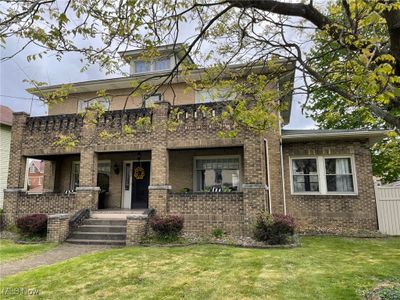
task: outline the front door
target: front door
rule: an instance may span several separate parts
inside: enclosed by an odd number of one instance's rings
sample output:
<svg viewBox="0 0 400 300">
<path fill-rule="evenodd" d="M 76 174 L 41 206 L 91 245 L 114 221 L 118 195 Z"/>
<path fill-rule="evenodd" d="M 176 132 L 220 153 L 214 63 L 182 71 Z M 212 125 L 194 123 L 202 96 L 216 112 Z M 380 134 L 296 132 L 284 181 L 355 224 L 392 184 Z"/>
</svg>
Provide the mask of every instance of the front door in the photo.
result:
<svg viewBox="0 0 400 300">
<path fill-rule="evenodd" d="M 148 208 L 148 201 L 149 193 L 148 189 L 150 182 L 150 162 L 132 162 L 132 182 L 131 205 L 131 209 L 142 208 Z"/>
</svg>

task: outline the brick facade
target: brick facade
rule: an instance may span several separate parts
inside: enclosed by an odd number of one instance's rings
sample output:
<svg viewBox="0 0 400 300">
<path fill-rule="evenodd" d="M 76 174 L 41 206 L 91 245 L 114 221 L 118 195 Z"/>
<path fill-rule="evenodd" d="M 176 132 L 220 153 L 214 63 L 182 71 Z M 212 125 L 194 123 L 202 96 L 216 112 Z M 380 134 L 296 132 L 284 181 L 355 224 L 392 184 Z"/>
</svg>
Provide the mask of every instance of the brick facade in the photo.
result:
<svg viewBox="0 0 400 300">
<path fill-rule="evenodd" d="M 67 238 L 69 234 L 69 222 L 70 216 L 67 214 L 57 214 L 53 215 L 49 215 L 48 217 L 47 232 L 47 241 L 50 242 L 56 243 L 60 243 L 64 242 Z"/>
<path fill-rule="evenodd" d="M 280 134 L 272 130 L 262 136 L 242 129 L 235 138 L 218 138 L 219 130 L 231 130 L 233 125 L 228 121 L 216 124 L 195 105 L 181 105 L 176 107 L 181 111 L 178 128 L 174 131 L 168 130 L 166 124 L 170 118 L 171 104 L 162 101 L 153 110 L 141 109 L 106 112 L 95 125 L 86 124 L 80 115 L 65 115 L 31 118 L 24 114 L 15 114 L 11 150 L 8 188 L 19 192 L 5 192 L 5 213 L 10 224 L 17 215 L 39 212 L 51 213 L 72 213 L 84 208 L 97 209 L 99 190 L 97 186 L 97 165 L 99 160 L 110 160 L 112 168 L 115 164 L 121 168 L 124 159 L 134 160 L 138 152 L 143 153 L 143 159 L 151 161 L 151 177 L 149 189 L 149 207 L 154 208 L 160 214 L 184 214 L 186 231 L 208 233 L 219 227 L 235 235 L 249 235 L 256 212 L 272 207 L 272 212 L 284 213 L 284 195 L 286 195 L 287 212 L 294 215 L 303 227 L 312 226 L 330 227 L 341 226 L 348 228 L 376 229 L 376 217 L 370 158 L 366 142 L 326 143 L 288 143 L 283 145 L 284 150 L 285 192 L 282 183 Z M 352 154 L 355 158 L 359 192 L 357 196 L 291 196 L 288 156 L 327 153 L 334 154 Z M 241 159 L 241 191 L 237 193 L 176 193 L 183 188 L 193 189 L 193 156 L 238 155 Z M 55 178 L 53 188 L 57 193 L 34 197 L 20 191 L 23 187 L 26 157 L 39 157 L 53 162 Z M 109 207 L 117 208 L 121 206 L 123 174 L 111 171 L 110 184 Z M 71 177 L 71 163 L 76 160 L 80 161 L 79 187 L 71 197 L 61 196 L 64 191 L 69 189 Z M 53 144 L 62 135 L 74 134 L 78 141 L 76 147 L 69 149 Z M 106 130 L 110 133 L 119 133 L 125 124 L 135 129 L 134 135 L 115 136 L 105 139 L 100 138 L 101 131 Z M 134 122 L 142 116 L 151 118 L 152 128 L 138 128 Z M 207 104 L 215 115 L 222 114 L 224 103 Z"/>
<path fill-rule="evenodd" d="M 167 206 L 169 214 L 174 214 L 183 215 L 185 219 L 184 230 L 188 232 L 211 234 L 214 229 L 221 229 L 234 235 L 242 235 L 244 232 L 244 203 L 243 192 L 233 193 L 171 193 L 168 194 Z"/>
<path fill-rule="evenodd" d="M 146 234 L 148 230 L 148 216 L 136 215 L 128 215 L 127 218 L 126 239 L 126 245 L 129 246 L 135 245 L 139 244 L 141 240 Z"/>
<path fill-rule="evenodd" d="M 349 229 L 372 230 L 378 230 L 377 220 L 375 194 L 372 171 L 371 159 L 367 140 L 356 142 L 341 142 L 337 141 L 325 142 L 301 143 L 292 143 L 284 145 L 284 160 L 286 191 L 286 200 L 288 213 L 293 215 L 302 228 L 306 230 L 339 231 Z M 358 195 L 295 195 L 291 193 L 291 186 L 289 164 L 289 157 L 314 156 L 323 156 L 348 155 L 354 157 L 355 165 L 355 177 L 358 188 Z"/>
</svg>

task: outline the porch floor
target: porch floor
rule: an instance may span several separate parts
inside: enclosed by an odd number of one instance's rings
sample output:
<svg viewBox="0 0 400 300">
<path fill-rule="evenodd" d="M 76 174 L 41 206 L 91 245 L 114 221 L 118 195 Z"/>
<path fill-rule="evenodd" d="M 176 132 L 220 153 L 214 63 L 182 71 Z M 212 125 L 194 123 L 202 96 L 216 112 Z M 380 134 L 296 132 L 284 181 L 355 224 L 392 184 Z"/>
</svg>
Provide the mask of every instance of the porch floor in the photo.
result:
<svg viewBox="0 0 400 300">
<path fill-rule="evenodd" d="M 148 213 L 148 209 L 103 209 L 99 210 L 95 210 L 91 211 L 90 218 L 99 219 L 126 219 L 127 215 L 147 215 Z"/>
</svg>

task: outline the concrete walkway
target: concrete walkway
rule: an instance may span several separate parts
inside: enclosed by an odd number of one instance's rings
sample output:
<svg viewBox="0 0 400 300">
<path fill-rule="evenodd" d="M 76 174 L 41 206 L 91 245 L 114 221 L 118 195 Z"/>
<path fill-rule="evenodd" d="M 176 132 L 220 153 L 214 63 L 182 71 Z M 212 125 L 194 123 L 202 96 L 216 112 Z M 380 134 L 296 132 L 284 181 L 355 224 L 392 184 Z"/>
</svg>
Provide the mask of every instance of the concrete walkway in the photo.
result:
<svg viewBox="0 0 400 300">
<path fill-rule="evenodd" d="M 43 253 L 25 258 L 25 259 L 0 264 L 0 278 L 3 278 L 24 271 L 36 268 L 37 267 L 54 264 L 71 258 L 79 256 L 83 254 L 94 252 L 101 250 L 109 249 L 111 246 L 103 245 L 80 245 L 64 243 L 57 247 L 53 249 Z"/>
</svg>

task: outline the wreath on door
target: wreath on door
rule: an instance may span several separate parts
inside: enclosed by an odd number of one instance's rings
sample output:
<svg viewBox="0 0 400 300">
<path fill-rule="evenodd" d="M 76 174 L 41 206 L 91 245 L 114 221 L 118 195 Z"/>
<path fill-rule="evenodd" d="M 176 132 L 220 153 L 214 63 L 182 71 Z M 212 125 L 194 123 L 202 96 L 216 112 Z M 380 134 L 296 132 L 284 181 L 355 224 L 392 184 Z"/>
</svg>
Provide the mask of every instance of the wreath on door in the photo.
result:
<svg viewBox="0 0 400 300">
<path fill-rule="evenodd" d="M 144 178 L 145 174 L 145 170 L 141 167 L 139 166 L 134 169 L 134 175 L 135 179 L 140 180 L 142 180 Z"/>
</svg>

